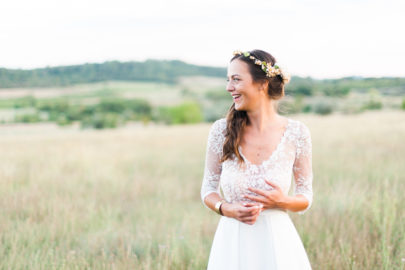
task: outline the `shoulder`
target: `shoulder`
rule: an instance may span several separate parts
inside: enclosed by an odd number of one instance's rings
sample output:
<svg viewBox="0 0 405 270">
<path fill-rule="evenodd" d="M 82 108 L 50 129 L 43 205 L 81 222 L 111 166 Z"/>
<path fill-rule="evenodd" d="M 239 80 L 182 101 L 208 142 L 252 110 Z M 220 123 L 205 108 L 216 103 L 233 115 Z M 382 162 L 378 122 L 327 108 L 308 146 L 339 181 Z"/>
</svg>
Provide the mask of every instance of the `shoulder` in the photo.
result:
<svg viewBox="0 0 405 270">
<path fill-rule="evenodd" d="M 301 151 L 300 149 L 307 148 L 311 148 L 312 146 L 311 138 L 311 134 L 310 130 L 306 124 L 300 120 L 290 119 L 290 131 L 288 136 L 295 146 L 298 152 L 302 152 Z"/>
<path fill-rule="evenodd" d="M 291 118 L 291 133 L 290 137 L 294 142 L 296 149 L 296 158 L 298 158 L 303 155 L 307 155 L 312 152 L 312 148 L 311 135 L 310 131 L 307 125 L 303 122 L 299 120 L 292 120 Z"/>
<path fill-rule="evenodd" d="M 310 130 L 307 125 L 303 122 L 299 120 L 289 118 L 289 120 L 291 124 L 291 129 L 294 135 L 296 135 L 298 138 L 303 137 L 310 137 Z"/>
<path fill-rule="evenodd" d="M 224 143 L 225 139 L 225 135 L 226 125 L 227 123 L 225 118 L 221 118 L 221 119 L 216 120 L 211 126 L 209 133 L 208 142 L 208 148 L 215 152 L 215 153 L 220 154 L 222 153 L 222 147 Z"/>
<path fill-rule="evenodd" d="M 210 132 L 210 134 L 215 134 L 219 135 L 223 134 L 224 136 L 224 132 L 226 129 L 227 123 L 226 118 L 222 118 L 217 120 L 211 125 Z"/>
</svg>

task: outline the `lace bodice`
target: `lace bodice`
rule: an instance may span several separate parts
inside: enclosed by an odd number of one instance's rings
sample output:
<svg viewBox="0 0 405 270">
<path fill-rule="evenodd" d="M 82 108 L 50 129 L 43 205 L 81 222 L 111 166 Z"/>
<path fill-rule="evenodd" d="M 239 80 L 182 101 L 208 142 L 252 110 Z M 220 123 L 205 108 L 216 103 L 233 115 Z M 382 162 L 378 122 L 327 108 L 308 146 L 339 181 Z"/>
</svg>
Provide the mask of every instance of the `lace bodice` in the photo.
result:
<svg viewBox="0 0 405 270">
<path fill-rule="evenodd" d="M 239 146 L 239 151 L 245 162 L 244 166 L 240 167 L 236 155 L 222 163 L 220 161 L 222 156 L 223 146 L 225 140 L 226 118 L 221 118 L 213 123 L 210 129 L 208 137 L 204 174 L 201 190 L 201 197 L 205 206 L 208 208 L 204 201 L 205 196 L 213 192 L 220 194 L 219 190 L 222 189 L 224 197 L 227 202 L 233 202 L 252 201 L 242 196 L 246 194 L 258 195 L 248 190 L 248 187 L 254 187 L 260 189 L 270 190 L 274 189 L 263 180 L 267 179 L 279 185 L 285 194 L 288 194 L 291 185 L 292 173 L 294 176 L 294 195 L 301 194 L 305 196 L 309 202 L 308 207 L 297 213 L 302 214 L 308 210 L 311 206 L 313 197 L 312 186 L 313 175 L 312 168 L 312 147 L 310 131 L 305 124 L 298 120 L 288 119 L 287 125 L 281 140 L 269 158 L 259 165 L 251 163 L 242 153 L 243 149 Z"/>
</svg>

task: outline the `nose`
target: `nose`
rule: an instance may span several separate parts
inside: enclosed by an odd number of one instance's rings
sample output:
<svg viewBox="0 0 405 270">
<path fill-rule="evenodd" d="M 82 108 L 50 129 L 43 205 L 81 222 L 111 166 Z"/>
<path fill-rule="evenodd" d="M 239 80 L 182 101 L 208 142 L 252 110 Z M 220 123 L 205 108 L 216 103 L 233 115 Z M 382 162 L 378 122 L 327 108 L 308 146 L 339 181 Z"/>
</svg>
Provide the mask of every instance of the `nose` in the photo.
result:
<svg viewBox="0 0 405 270">
<path fill-rule="evenodd" d="M 234 91 L 234 86 L 233 86 L 231 81 L 229 81 L 228 83 L 227 81 L 226 89 L 229 93 L 230 92 Z"/>
</svg>

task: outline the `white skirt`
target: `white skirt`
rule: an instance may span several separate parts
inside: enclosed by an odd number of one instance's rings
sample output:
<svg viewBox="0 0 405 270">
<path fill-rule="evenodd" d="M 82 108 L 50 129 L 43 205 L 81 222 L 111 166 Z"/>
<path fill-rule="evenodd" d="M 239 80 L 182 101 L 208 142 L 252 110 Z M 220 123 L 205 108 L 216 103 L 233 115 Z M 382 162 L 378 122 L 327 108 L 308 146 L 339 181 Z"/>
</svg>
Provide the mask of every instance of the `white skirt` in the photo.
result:
<svg viewBox="0 0 405 270">
<path fill-rule="evenodd" d="M 208 270 L 301 270 L 312 269 L 300 237 L 291 219 L 286 211 L 275 209 L 267 209 L 262 211 L 254 224 L 250 225 L 239 221 L 235 219 L 223 216 L 220 218 L 211 249 L 208 264 Z"/>
</svg>

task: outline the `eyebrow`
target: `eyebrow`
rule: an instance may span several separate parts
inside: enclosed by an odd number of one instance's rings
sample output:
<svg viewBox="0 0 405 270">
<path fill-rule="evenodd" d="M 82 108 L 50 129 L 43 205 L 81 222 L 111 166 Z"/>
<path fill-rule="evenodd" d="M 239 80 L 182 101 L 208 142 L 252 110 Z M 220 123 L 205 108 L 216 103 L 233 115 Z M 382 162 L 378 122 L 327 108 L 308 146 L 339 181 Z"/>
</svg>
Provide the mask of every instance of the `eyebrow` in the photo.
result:
<svg viewBox="0 0 405 270">
<path fill-rule="evenodd" d="M 238 74 L 234 74 L 229 77 L 240 76 L 239 74 Z"/>
</svg>

